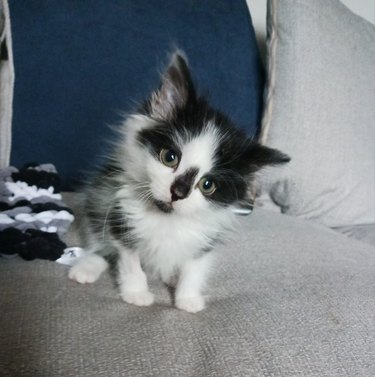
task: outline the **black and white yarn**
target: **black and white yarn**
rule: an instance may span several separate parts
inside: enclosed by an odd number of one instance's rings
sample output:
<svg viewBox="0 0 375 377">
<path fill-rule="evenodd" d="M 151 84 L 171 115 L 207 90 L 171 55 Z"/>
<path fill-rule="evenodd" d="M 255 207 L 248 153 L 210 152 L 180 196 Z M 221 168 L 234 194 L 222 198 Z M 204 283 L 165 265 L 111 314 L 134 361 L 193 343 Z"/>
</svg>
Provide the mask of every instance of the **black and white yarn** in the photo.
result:
<svg viewBox="0 0 375 377">
<path fill-rule="evenodd" d="M 65 243 L 61 241 L 59 237 L 66 233 L 74 218 L 72 210 L 63 204 L 60 189 L 60 181 L 54 165 L 50 164 L 28 165 L 18 170 L 14 167 L 10 167 L 0 170 L 0 254 L 5 255 L 19 254 L 23 258 L 29 260 L 37 258 L 55 260 L 59 258 L 66 247 Z"/>
</svg>

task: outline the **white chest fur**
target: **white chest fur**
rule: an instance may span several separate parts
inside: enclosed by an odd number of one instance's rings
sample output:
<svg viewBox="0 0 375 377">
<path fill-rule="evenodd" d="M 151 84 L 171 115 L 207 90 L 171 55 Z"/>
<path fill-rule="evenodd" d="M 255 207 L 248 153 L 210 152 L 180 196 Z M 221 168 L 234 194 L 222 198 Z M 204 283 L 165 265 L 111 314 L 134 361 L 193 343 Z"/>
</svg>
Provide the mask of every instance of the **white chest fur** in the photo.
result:
<svg viewBox="0 0 375 377">
<path fill-rule="evenodd" d="M 178 271 L 181 266 L 188 260 L 201 255 L 202 251 L 210 248 L 225 228 L 228 228 L 232 220 L 231 212 L 226 210 L 213 212 L 209 211 L 197 214 L 183 215 L 177 213 L 173 213 L 168 214 L 139 207 L 128 212 L 127 221 L 137 239 L 137 251 L 145 268 L 161 275 L 162 278 L 166 280 Z M 130 206 L 129 202 L 123 200 L 122 205 L 129 210 Z"/>
</svg>

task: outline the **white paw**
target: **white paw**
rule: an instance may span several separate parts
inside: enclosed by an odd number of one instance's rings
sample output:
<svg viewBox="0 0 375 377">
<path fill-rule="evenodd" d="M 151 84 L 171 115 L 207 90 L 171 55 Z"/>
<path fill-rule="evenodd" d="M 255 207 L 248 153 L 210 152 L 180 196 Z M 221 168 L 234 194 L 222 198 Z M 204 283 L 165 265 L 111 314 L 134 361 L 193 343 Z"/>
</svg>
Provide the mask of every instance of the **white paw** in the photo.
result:
<svg viewBox="0 0 375 377">
<path fill-rule="evenodd" d="M 93 254 L 93 255 L 86 256 L 78 260 L 77 263 L 72 266 L 70 270 L 68 275 L 70 279 L 74 280 L 82 284 L 87 283 L 92 283 L 96 281 L 100 277 L 101 273 L 105 271 L 108 265 L 106 261 L 101 257 L 97 255 Z"/>
<path fill-rule="evenodd" d="M 131 304 L 138 306 L 147 306 L 151 305 L 154 301 L 154 295 L 148 291 L 144 291 L 123 291 L 121 295 L 123 300 L 128 303 Z"/>
<path fill-rule="evenodd" d="M 195 296 L 193 297 L 184 297 L 176 298 L 176 307 L 182 310 L 192 313 L 196 313 L 200 311 L 205 308 L 204 298 L 201 296 Z"/>
<path fill-rule="evenodd" d="M 100 277 L 101 271 L 92 268 L 92 266 L 78 263 L 71 268 L 68 275 L 70 279 L 77 281 L 77 282 L 82 284 L 95 282 Z"/>
</svg>

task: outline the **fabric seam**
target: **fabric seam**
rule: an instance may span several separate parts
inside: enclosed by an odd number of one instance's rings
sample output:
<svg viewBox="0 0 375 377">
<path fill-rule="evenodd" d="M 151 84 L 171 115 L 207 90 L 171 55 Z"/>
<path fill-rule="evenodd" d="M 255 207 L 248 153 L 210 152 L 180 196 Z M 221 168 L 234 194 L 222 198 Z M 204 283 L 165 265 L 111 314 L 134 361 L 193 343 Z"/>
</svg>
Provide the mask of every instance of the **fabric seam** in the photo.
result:
<svg viewBox="0 0 375 377">
<path fill-rule="evenodd" d="M 277 18 L 276 14 L 277 14 L 276 0 L 270 0 L 270 6 L 271 20 L 270 34 L 268 42 L 267 51 L 268 56 L 267 63 L 267 82 L 265 92 L 265 110 L 262 119 L 261 128 L 261 132 L 259 140 L 262 145 L 266 144 L 268 138 L 271 120 L 272 115 L 273 111 L 274 93 L 276 76 L 276 51 L 278 39 L 277 34 Z"/>
</svg>

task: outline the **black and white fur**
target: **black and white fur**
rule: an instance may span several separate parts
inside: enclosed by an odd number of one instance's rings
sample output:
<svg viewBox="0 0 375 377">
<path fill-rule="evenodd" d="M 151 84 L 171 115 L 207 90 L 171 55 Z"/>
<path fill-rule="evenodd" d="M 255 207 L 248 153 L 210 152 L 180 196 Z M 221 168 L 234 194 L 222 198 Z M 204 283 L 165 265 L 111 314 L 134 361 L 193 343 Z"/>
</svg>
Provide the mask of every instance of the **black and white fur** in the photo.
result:
<svg viewBox="0 0 375 377">
<path fill-rule="evenodd" d="M 118 280 L 121 296 L 127 303 L 138 305 L 151 305 L 155 299 L 148 287 L 145 271 L 156 274 L 167 284 L 176 283 L 175 303 L 178 308 L 191 312 L 197 312 L 205 308 L 202 292 L 214 255 L 211 250 L 215 244 L 232 225 L 234 214 L 232 210 L 237 203 L 247 198 L 248 186 L 255 172 L 266 165 L 283 163 L 289 160 L 286 155 L 255 143 L 234 127 L 226 116 L 210 107 L 205 98 L 197 96 L 186 62 L 180 53 L 175 53 L 162 79 L 161 86 L 144 105 L 139 112 L 128 117 L 121 128 L 120 140 L 108 162 L 86 188 L 84 205 L 86 217 L 84 231 L 89 253 L 70 269 L 69 277 L 81 283 L 95 282 L 108 265 L 104 255 L 118 255 Z M 167 166 L 161 155 L 166 152 L 169 160 L 179 161 L 174 167 Z M 209 193 L 201 190 L 208 187 L 217 189 Z"/>
</svg>

